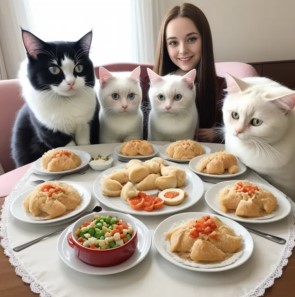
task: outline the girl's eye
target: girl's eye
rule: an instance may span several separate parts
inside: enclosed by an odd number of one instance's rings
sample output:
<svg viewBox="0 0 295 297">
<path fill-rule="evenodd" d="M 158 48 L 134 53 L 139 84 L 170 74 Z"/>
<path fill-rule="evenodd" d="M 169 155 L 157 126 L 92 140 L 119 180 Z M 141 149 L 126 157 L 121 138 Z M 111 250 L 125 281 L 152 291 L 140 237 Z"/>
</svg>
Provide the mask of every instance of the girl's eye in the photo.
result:
<svg viewBox="0 0 295 297">
<path fill-rule="evenodd" d="M 174 100 L 177 101 L 178 101 L 182 99 L 182 95 L 181 94 L 177 94 L 174 96 Z"/>
<path fill-rule="evenodd" d="M 130 93 L 129 95 L 128 93 L 128 98 L 129 100 L 133 100 L 135 97 L 135 93 Z"/>
<path fill-rule="evenodd" d="M 258 126 L 262 125 L 263 121 L 259 119 L 255 118 L 253 118 L 252 120 L 251 118 L 250 124 L 253 126 Z"/>
<path fill-rule="evenodd" d="M 118 93 L 114 93 L 111 95 L 113 100 L 119 100 L 120 96 Z"/>
<path fill-rule="evenodd" d="M 238 120 L 239 118 L 239 114 L 236 112 L 232 112 L 231 115 L 233 119 Z"/>
<path fill-rule="evenodd" d="M 157 96 L 158 100 L 163 101 L 165 100 L 165 96 L 161 94 L 160 94 Z"/>
<path fill-rule="evenodd" d="M 58 75 L 61 71 L 59 67 L 57 66 L 50 66 L 49 69 L 50 73 L 54 75 Z"/>
<path fill-rule="evenodd" d="M 82 66 L 84 65 L 79 64 L 75 66 L 75 72 L 77 73 L 81 73 L 82 72 L 84 67 Z"/>
<path fill-rule="evenodd" d="M 197 38 L 196 37 L 192 37 L 187 40 L 188 43 L 192 43 L 196 42 Z"/>
<path fill-rule="evenodd" d="M 168 46 L 172 46 L 173 47 L 177 45 L 177 42 L 174 40 L 170 40 L 172 41 L 168 41 L 167 45 L 168 43 Z"/>
</svg>

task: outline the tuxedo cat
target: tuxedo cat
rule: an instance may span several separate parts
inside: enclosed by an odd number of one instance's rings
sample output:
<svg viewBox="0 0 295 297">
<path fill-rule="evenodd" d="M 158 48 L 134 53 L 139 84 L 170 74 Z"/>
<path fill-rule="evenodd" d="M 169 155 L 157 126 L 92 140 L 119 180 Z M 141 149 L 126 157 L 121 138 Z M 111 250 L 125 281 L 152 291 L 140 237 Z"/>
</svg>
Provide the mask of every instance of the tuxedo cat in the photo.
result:
<svg viewBox="0 0 295 297">
<path fill-rule="evenodd" d="M 95 82 L 95 76 L 92 62 L 89 57 L 89 53 L 92 37 L 91 31 L 75 42 L 44 42 L 27 30 L 22 30 L 22 38 L 27 54 L 27 58 L 20 66 L 19 77 L 25 104 L 18 113 L 13 127 L 12 144 L 12 156 L 17 167 L 36 160 L 47 150 L 68 145 L 84 145 L 98 143 L 98 113 L 99 107 L 94 88 Z"/>
<path fill-rule="evenodd" d="M 148 139 L 152 141 L 174 141 L 184 139 L 194 139 L 195 137 L 198 126 L 198 114 L 195 101 L 196 97 L 196 90 L 194 82 L 196 75 L 196 70 L 194 69 L 182 76 L 171 74 L 164 76 L 160 76 L 150 69 L 147 69 L 150 80 L 149 98 L 151 105 L 151 110 L 149 115 L 148 132 Z"/>
<path fill-rule="evenodd" d="M 295 105 L 295 91 L 284 86 L 267 78 L 259 77 L 246 78 L 242 80 L 236 78 L 228 75 L 226 79 L 228 88 L 223 107 L 223 116 L 225 127 L 225 142 L 226 150 L 235 154 L 243 163 L 257 172 L 272 184 L 289 196 L 295 201 L 295 110 L 293 109 Z"/>
<path fill-rule="evenodd" d="M 142 94 L 142 90 L 140 84 L 140 65 L 131 72 L 112 73 L 103 67 L 99 67 L 98 98 L 101 106 L 99 114 L 100 128 L 100 132 L 99 143 L 105 143 L 123 142 L 133 139 L 143 139 L 143 114 L 141 110 Z"/>
</svg>

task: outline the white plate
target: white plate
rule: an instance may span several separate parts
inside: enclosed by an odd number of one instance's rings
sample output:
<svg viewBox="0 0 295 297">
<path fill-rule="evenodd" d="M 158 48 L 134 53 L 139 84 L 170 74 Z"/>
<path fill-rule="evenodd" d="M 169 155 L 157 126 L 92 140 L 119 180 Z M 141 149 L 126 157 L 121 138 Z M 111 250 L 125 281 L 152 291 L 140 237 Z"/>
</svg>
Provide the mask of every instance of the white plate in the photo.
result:
<svg viewBox="0 0 295 297">
<path fill-rule="evenodd" d="M 169 251 L 169 247 L 170 243 L 165 237 L 165 233 L 170 230 L 170 229 L 179 225 L 190 219 L 197 219 L 204 215 L 208 215 L 208 213 L 196 212 L 190 212 L 186 213 L 182 213 L 171 216 L 166 219 L 159 224 L 155 231 L 154 235 L 153 240 L 158 251 L 164 258 L 173 264 L 180 267 L 190 270 L 194 271 L 209 272 L 216 272 L 223 271 L 235 268 L 241 265 L 249 259 L 253 251 L 254 245 L 253 240 L 251 236 L 247 230 L 242 226 L 236 222 L 226 218 L 216 215 L 222 222 L 231 227 L 234 231 L 236 235 L 242 236 L 243 240 L 243 250 L 224 261 L 218 263 L 210 264 L 205 264 L 190 262 L 191 263 L 185 262 L 176 255 Z"/>
<path fill-rule="evenodd" d="M 240 217 L 232 213 L 227 213 L 222 211 L 219 207 L 218 198 L 218 194 L 221 189 L 229 185 L 233 184 L 240 180 L 229 180 L 231 181 L 226 181 L 218 183 L 214 185 L 207 191 L 205 195 L 205 199 L 209 207 L 216 212 L 224 216 L 237 221 L 247 223 L 265 223 L 274 222 L 282 219 L 286 217 L 290 213 L 291 209 L 291 205 L 287 198 L 278 190 L 270 185 L 266 184 L 256 183 L 255 184 L 272 192 L 277 199 L 278 204 L 278 208 L 274 212 L 269 215 L 261 217 L 253 218 L 248 218 Z"/>
<path fill-rule="evenodd" d="M 95 196 L 99 201 L 99 202 L 112 209 L 115 210 L 131 214 L 138 215 L 149 216 L 164 215 L 182 211 L 190 207 L 196 203 L 201 199 L 204 192 L 204 185 L 201 179 L 189 170 L 182 167 L 179 167 L 185 170 L 186 174 L 186 185 L 183 189 L 188 195 L 184 201 L 179 205 L 173 206 L 169 206 L 164 204 L 162 208 L 151 211 L 137 211 L 133 209 L 129 206 L 127 202 L 123 201 L 120 197 L 110 197 L 104 196 L 101 192 L 100 180 L 110 174 L 113 170 L 125 168 L 125 164 L 114 167 L 109 169 L 100 175 L 98 177 L 94 182 L 93 187 L 93 192 Z M 158 190 L 152 190 L 150 191 L 145 191 L 148 193 L 154 193 Z M 172 165 L 175 166 L 175 164 Z"/>
<path fill-rule="evenodd" d="M 40 158 L 34 162 L 34 165 L 35 173 L 41 175 L 49 175 L 51 176 L 63 174 L 63 175 L 72 173 L 76 172 L 80 170 L 88 165 L 91 159 L 91 155 L 88 153 L 84 151 L 72 149 L 72 148 L 65 147 L 63 148 L 57 148 L 60 149 L 65 149 L 71 151 L 75 153 L 79 156 L 81 160 L 81 165 L 76 168 L 70 170 L 54 172 L 50 172 L 43 168 L 42 164 L 41 163 L 41 158 Z"/>
<path fill-rule="evenodd" d="M 169 157 L 166 152 L 167 148 L 170 144 L 166 144 L 168 145 L 159 146 L 160 150 L 159 149 L 160 154 L 164 159 L 179 163 L 187 163 L 192 159 L 177 159 Z M 205 151 L 205 153 L 199 156 L 204 156 L 204 154 L 208 154 L 211 153 L 211 149 L 207 146 L 204 145 L 200 143 L 203 147 Z"/>
<path fill-rule="evenodd" d="M 74 187 L 78 191 L 81 196 L 82 200 L 80 205 L 74 210 L 62 216 L 55 218 L 46 220 L 40 217 L 35 217 L 26 212 L 23 206 L 23 201 L 26 196 L 32 191 L 32 189 L 21 193 L 18 197 L 15 198 L 11 204 L 10 209 L 11 214 L 17 219 L 23 222 L 27 223 L 40 224 L 44 224 L 57 223 L 71 218 L 77 215 L 83 211 L 87 208 L 91 201 L 91 195 L 90 191 L 83 187 L 75 183 L 66 181 L 61 181 Z"/>
<path fill-rule="evenodd" d="M 63 231 L 59 238 L 58 243 L 58 251 L 59 255 L 63 262 L 71 268 L 79 272 L 92 275 L 108 275 L 118 273 L 129 269 L 140 263 L 147 255 L 150 249 L 151 245 L 151 235 L 149 229 L 139 220 L 133 217 L 134 223 L 137 229 L 138 240 L 137 249 L 131 257 L 124 262 L 120 264 L 114 266 L 108 267 L 97 267 L 89 265 L 83 262 L 77 258 L 73 249 L 69 245 L 67 241 L 67 236 L 69 232 L 70 227 Z"/>
<path fill-rule="evenodd" d="M 119 160 L 127 162 L 132 159 L 138 159 L 142 160 L 149 159 L 155 157 L 158 153 L 158 152 L 157 148 L 153 145 L 153 154 L 144 156 L 137 155 L 135 156 L 130 156 L 122 155 L 120 152 L 120 151 L 122 144 L 121 144 L 117 146 L 116 146 L 114 150 L 115 154 L 117 155 Z"/>
<path fill-rule="evenodd" d="M 209 174 L 202 172 L 201 172 L 196 169 L 197 165 L 201 159 L 207 156 L 208 155 L 201 155 L 192 159 L 189 163 L 189 167 L 192 171 L 201 176 L 206 177 L 219 179 L 223 179 L 235 177 L 240 175 L 247 171 L 247 167 L 237 158 L 238 163 L 238 167 L 239 169 L 237 173 L 231 174 Z"/>
</svg>

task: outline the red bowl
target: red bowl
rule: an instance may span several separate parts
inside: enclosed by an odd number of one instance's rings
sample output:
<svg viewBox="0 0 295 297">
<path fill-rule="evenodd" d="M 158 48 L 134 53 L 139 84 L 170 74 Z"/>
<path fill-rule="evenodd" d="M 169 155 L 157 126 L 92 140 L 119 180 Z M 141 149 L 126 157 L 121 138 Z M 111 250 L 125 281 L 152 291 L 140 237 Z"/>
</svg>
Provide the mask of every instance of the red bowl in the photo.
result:
<svg viewBox="0 0 295 297">
<path fill-rule="evenodd" d="M 112 266 L 119 264 L 125 261 L 132 256 L 135 251 L 137 247 L 137 234 L 134 222 L 131 215 L 116 212 L 112 212 L 102 211 L 98 215 L 106 216 L 108 215 L 117 217 L 123 220 L 131 225 L 133 229 L 133 233 L 132 237 L 128 242 L 123 245 L 119 247 L 107 249 L 106 250 L 92 249 L 85 247 L 78 242 L 76 237 L 75 232 L 85 221 L 93 220 L 95 214 L 94 213 L 84 216 L 79 219 L 71 226 L 70 231 L 67 238 L 69 244 L 74 250 L 77 257 L 82 261 L 90 265 L 95 266 L 103 267 Z"/>
</svg>

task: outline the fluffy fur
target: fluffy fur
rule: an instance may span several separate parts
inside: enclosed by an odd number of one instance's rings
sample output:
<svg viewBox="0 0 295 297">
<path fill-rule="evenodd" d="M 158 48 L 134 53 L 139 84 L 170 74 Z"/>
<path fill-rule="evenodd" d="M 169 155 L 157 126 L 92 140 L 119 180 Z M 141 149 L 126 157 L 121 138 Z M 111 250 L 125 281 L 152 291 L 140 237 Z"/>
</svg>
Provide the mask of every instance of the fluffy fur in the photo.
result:
<svg viewBox="0 0 295 297">
<path fill-rule="evenodd" d="M 149 127 L 148 139 L 154 141 L 174 141 L 184 139 L 194 139 L 195 137 L 198 126 L 198 114 L 195 101 L 196 95 L 196 90 L 194 82 L 196 75 L 196 70 L 194 69 L 183 76 L 172 74 L 164 76 L 160 76 L 150 69 L 147 69 L 151 85 L 149 91 L 149 97 L 151 105 L 151 110 L 149 116 Z"/>
<path fill-rule="evenodd" d="M 241 80 L 228 75 L 227 79 L 228 93 L 225 99 L 223 107 L 223 116 L 225 127 L 225 142 L 226 150 L 235 154 L 246 165 L 256 171 L 273 185 L 295 200 L 295 111 L 293 110 L 295 103 L 295 91 L 289 89 L 267 78 L 259 77 L 246 78 Z"/>
<path fill-rule="evenodd" d="M 46 151 L 53 148 L 69 145 L 85 145 L 98 142 L 98 104 L 94 90 L 95 80 L 93 65 L 89 57 L 89 53 L 92 36 L 92 32 L 88 33 L 76 42 L 44 42 L 28 31 L 22 30 L 22 37 L 27 53 L 27 59 L 21 64 L 19 75 L 23 96 L 25 103 L 17 115 L 13 130 L 12 145 L 12 155 L 17 167 L 38 159 Z"/>
<path fill-rule="evenodd" d="M 112 73 L 103 67 L 99 68 L 98 96 L 101 108 L 99 113 L 100 129 L 99 143 L 107 143 L 122 142 L 134 139 L 143 139 L 143 114 L 141 110 L 142 94 L 142 90 L 140 84 L 140 66 L 130 72 Z"/>
</svg>

